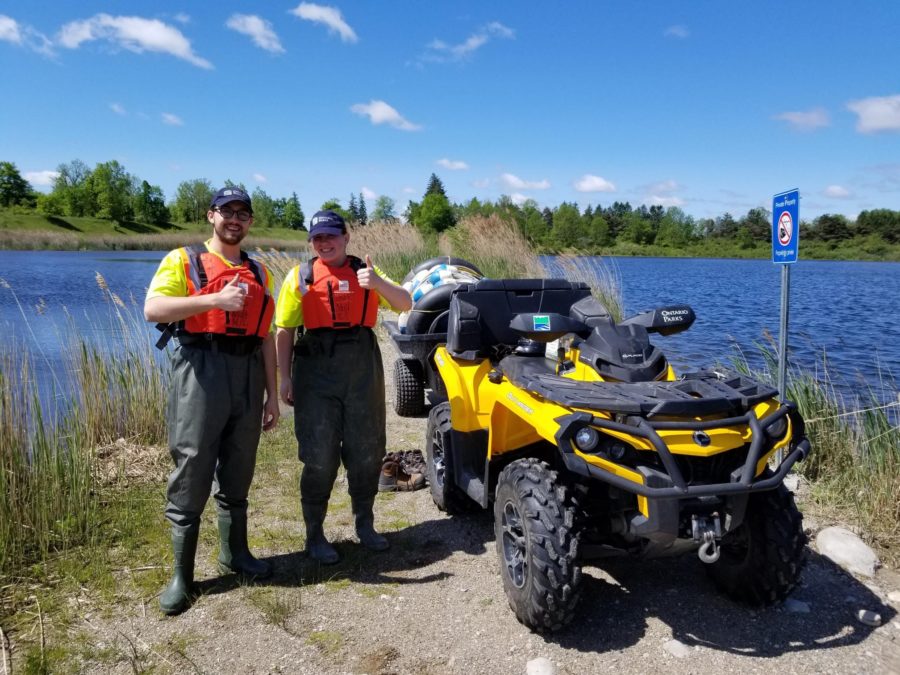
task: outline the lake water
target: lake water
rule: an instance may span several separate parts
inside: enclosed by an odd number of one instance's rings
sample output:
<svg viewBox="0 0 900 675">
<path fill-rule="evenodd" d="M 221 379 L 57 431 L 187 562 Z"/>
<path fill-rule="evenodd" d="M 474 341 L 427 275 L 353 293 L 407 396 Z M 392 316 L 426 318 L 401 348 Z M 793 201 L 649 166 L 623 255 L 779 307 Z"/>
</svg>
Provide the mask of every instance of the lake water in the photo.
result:
<svg viewBox="0 0 900 675">
<path fill-rule="evenodd" d="M 900 375 L 900 326 L 896 315 L 900 301 L 900 263 L 869 263 L 801 261 L 791 267 L 790 361 L 811 370 L 826 352 L 829 372 L 845 394 L 864 393 L 869 382 L 885 400 L 897 400 L 897 387 L 891 379 Z M 762 362 L 755 344 L 779 336 L 780 268 L 768 261 L 750 260 L 650 258 L 602 259 L 620 278 L 627 315 L 665 304 L 690 304 L 698 315 L 694 327 L 682 334 L 653 340 L 682 371 L 728 361 L 739 347 L 754 365 Z M 58 369 L 69 315 L 81 334 L 108 344 L 113 336 L 108 297 L 99 287 L 94 275 L 99 271 L 110 288 L 129 305 L 132 297 L 138 304 L 130 310 L 139 316 L 145 290 L 164 252 L 62 252 L 0 251 L 0 315 L 0 327 L 5 333 L 4 348 L 12 344 L 11 335 L 26 343 L 43 369 Z M 147 335 L 155 341 L 157 332 L 148 324 Z M 877 382 L 888 381 L 885 388 Z"/>
</svg>

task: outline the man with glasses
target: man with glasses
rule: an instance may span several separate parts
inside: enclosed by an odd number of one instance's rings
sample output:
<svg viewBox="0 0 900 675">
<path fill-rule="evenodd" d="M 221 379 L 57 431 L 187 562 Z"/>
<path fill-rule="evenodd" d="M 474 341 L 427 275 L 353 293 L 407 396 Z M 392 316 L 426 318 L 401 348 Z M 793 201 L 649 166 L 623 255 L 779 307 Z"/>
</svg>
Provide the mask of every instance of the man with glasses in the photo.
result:
<svg viewBox="0 0 900 675">
<path fill-rule="evenodd" d="M 214 194 L 206 217 L 214 232 L 204 244 L 175 249 L 164 258 L 150 284 L 144 306 L 145 319 L 158 323 L 163 335 L 157 345 L 162 349 L 173 335 L 179 343 L 171 353 L 172 368 L 167 415 L 170 452 L 176 466 L 168 480 L 166 516 L 171 523 L 175 574 L 159 598 L 163 613 L 176 614 L 189 607 L 201 515 L 212 488 L 217 508 L 220 540 L 219 570 L 251 578 L 264 578 L 271 573 L 270 566 L 251 555 L 247 541 L 247 498 L 253 474 L 261 429 L 273 430 L 279 418 L 276 384 L 275 342 L 270 330 L 274 309 L 272 278 L 262 264 L 248 257 L 240 246 L 252 223 L 252 206 L 249 194 L 237 187 L 225 187 Z"/>
</svg>

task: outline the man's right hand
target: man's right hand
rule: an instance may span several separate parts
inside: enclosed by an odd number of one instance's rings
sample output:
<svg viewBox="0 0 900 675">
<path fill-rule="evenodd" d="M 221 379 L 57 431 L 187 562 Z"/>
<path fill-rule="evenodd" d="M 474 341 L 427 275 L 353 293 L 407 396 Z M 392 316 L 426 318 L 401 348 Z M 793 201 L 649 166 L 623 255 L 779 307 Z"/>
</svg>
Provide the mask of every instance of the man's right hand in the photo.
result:
<svg viewBox="0 0 900 675">
<path fill-rule="evenodd" d="M 216 295 L 216 304 L 217 308 L 225 311 L 234 312 L 242 310 L 247 292 L 245 286 L 239 280 L 241 275 L 235 274 L 234 278 L 227 283 Z"/>
<path fill-rule="evenodd" d="M 280 396 L 282 401 L 286 404 L 290 406 L 294 405 L 292 386 L 292 381 L 290 377 L 281 379 L 280 388 Z"/>
</svg>

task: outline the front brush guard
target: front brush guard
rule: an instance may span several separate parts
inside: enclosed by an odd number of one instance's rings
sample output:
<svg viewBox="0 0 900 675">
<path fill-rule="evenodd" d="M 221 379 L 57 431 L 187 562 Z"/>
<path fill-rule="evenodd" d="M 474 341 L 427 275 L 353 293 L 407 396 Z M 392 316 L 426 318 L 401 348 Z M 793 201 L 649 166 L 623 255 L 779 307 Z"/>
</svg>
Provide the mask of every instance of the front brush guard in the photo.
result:
<svg viewBox="0 0 900 675">
<path fill-rule="evenodd" d="M 810 450 L 810 442 L 804 437 L 794 443 L 792 449 L 772 475 L 764 479 L 755 480 L 756 467 L 767 447 L 767 438 L 764 429 L 795 410 L 794 403 L 784 403 L 762 423 L 752 409 L 743 415 L 708 421 L 651 421 L 642 417 L 630 416 L 622 423 L 594 416 L 586 412 L 573 413 L 555 419 L 560 427 L 555 437 L 562 457 L 568 469 L 579 474 L 600 480 L 628 492 L 654 499 L 664 499 L 750 493 L 774 489 L 781 484 L 793 465 L 806 457 Z M 730 482 L 698 485 L 687 484 L 672 454 L 656 430 L 680 430 L 697 431 L 748 424 L 753 434 L 743 467 L 732 472 Z M 654 471 L 644 476 L 646 483 L 640 484 L 613 474 L 587 462 L 573 451 L 573 436 L 583 426 L 592 426 L 642 438 L 650 442 L 658 454 L 668 475 Z M 799 416 L 793 415 L 793 433 L 802 435 L 802 422 L 797 422 Z M 633 467 L 623 466 L 627 470 L 634 471 Z"/>
</svg>

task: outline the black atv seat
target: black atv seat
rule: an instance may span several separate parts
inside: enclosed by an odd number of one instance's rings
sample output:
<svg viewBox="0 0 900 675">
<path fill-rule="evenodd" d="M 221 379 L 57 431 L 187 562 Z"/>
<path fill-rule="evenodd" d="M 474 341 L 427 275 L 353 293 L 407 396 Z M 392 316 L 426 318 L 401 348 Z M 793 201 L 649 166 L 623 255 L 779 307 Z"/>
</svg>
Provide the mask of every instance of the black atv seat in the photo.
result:
<svg viewBox="0 0 900 675">
<path fill-rule="evenodd" d="M 573 304 L 591 295 L 589 287 L 583 282 L 571 282 L 564 279 L 483 279 L 475 283 L 460 284 L 450 300 L 447 340 L 447 350 L 454 357 L 466 360 L 491 357 L 492 348 L 501 345 L 515 348 L 521 336 L 508 325 L 516 315 L 526 313 L 555 313 L 568 317 Z"/>
</svg>

